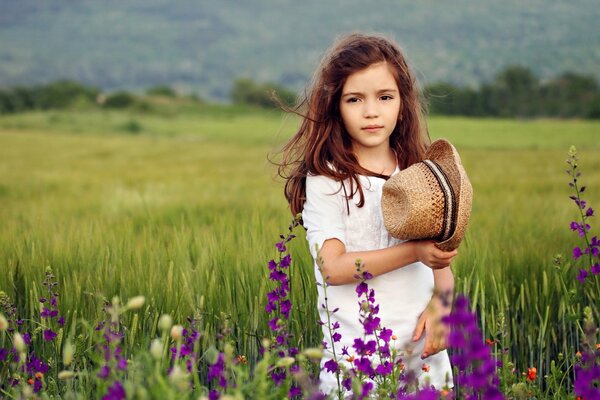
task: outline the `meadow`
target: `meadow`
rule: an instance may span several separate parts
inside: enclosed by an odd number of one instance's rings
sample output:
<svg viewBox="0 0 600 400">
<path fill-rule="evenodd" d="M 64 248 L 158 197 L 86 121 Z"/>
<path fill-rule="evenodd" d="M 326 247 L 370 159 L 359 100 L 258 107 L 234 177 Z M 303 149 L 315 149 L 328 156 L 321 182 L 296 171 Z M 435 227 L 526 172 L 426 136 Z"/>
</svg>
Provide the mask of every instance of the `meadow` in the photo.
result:
<svg viewBox="0 0 600 400">
<path fill-rule="evenodd" d="M 277 157 L 277 149 L 293 131 L 296 121 L 277 112 L 220 106 L 205 106 L 201 109 L 167 108 L 160 112 L 85 111 L 39 112 L 0 117 L 0 287 L 15 303 L 21 315 L 35 316 L 39 311 L 45 267 L 51 266 L 59 282 L 60 309 L 70 327 L 80 317 L 92 322 L 102 318 L 102 304 L 116 295 L 124 299 L 143 294 L 147 299 L 140 317 L 125 316 L 130 330 L 129 349 L 146 348 L 158 332 L 158 318 L 165 312 L 182 323 L 189 315 L 201 320 L 205 347 L 226 324 L 232 329 L 236 353 L 256 363 L 262 338 L 269 335 L 265 310 L 267 292 L 272 289 L 266 262 L 277 255 L 274 245 L 292 218 L 282 193 L 283 185 L 268 157 Z M 580 239 L 568 227 L 579 211 L 568 198 L 571 193 L 565 162 L 570 144 L 578 148 L 586 199 L 592 206 L 600 204 L 600 123 L 587 121 L 478 119 L 431 117 L 428 122 L 431 138 L 445 137 L 457 146 L 474 188 L 473 212 L 467 235 L 453 266 L 457 291 L 468 295 L 478 316 L 483 335 L 493 341 L 496 351 L 505 345 L 517 373 L 536 366 L 541 386 L 553 360 L 576 353 L 581 339 L 580 322 L 584 306 L 591 306 L 596 321 L 600 321 L 600 291 L 597 279 L 584 290 L 576 279 L 578 269 L 572 265 L 571 249 Z M 314 268 L 300 227 L 295 230 L 299 237 L 291 243 L 291 331 L 300 348 L 320 344 L 320 328 L 317 323 Z"/>
</svg>

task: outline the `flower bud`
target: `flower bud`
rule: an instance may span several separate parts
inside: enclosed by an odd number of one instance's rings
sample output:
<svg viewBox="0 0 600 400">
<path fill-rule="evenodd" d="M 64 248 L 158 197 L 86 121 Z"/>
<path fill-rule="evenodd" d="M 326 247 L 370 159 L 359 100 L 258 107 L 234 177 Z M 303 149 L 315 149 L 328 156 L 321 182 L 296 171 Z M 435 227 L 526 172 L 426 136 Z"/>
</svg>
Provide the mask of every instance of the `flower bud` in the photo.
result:
<svg viewBox="0 0 600 400">
<path fill-rule="evenodd" d="M 309 358 L 316 360 L 321 359 L 323 356 L 323 352 L 321 349 L 317 348 L 308 348 L 303 351 L 303 354 Z"/>
<path fill-rule="evenodd" d="M 74 348 L 70 341 L 71 340 L 67 340 L 63 349 L 63 364 L 66 366 L 70 365 L 72 361 L 74 353 Z"/>
<path fill-rule="evenodd" d="M 295 358 L 291 357 L 283 357 L 278 360 L 276 364 L 276 367 L 282 367 L 286 368 L 290 366 L 295 362 Z"/>
<path fill-rule="evenodd" d="M 125 306 L 129 309 L 133 309 L 133 310 L 141 308 L 145 302 L 145 297 L 140 295 L 141 296 L 136 296 L 128 300 L 127 306 Z"/>
<path fill-rule="evenodd" d="M 13 344 L 17 352 L 21 353 L 25 352 L 26 348 L 26 345 L 24 340 L 20 333 L 16 332 L 15 333 L 13 339 Z"/>
<path fill-rule="evenodd" d="M 4 315 L 0 314 L 0 331 L 6 331 L 8 328 L 8 322 Z"/>
<path fill-rule="evenodd" d="M 188 381 L 188 375 L 179 365 L 175 365 L 171 371 L 168 378 L 170 382 L 176 386 L 180 390 L 185 390 L 189 388 Z"/>
<path fill-rule="evenodd" d="M 66 380 L 71 378 L 75 375 L 73 371 L 65 370 L 58 372 L 58 379 L 62 380 Z"/>
<path fill-rule="evenodd" d="M 167 314 L 163 314 L 160 318 L 158 324 L 159 329 L 163 332 L 167 332 L 171 329 L 172 325 L 172 320 L 171 316 Z"/>
<path fill-rule="evenodd" d="M 163 345 L 160 339 L 154 339 L 151 344 L 150 348 L 150 352 L 152 356 L 155 360 L 159 360 L 162 358 L 163 354 Z"/>
<path fill-rule="evenodd" d="M 183 329 L 184 328 L 180 325 L 174 325 L 171 329 L 171 335 L 173 339 L 177 341 L 178 340 L 182 337 Z"/>
</svg>

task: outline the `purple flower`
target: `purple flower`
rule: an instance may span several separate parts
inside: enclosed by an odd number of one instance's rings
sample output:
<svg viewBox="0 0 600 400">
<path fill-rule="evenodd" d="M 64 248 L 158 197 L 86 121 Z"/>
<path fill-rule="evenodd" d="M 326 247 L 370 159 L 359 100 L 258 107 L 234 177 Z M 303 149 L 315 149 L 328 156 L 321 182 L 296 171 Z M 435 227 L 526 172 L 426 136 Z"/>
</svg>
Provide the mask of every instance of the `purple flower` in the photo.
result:
<svg viewBox="0 0 600 400">
<path fill-rule="evenodd" d="M 288 397 L 292 398 L 298 396 L 299 396 L 302 394 L 302 390 L 297 386 L 293 385 L 290 389 L 288 393 Z"/>
<path fill-rule="evenodd" d="M 598 275 L 600 272 L 600 265 L 599 263 L 595 263 L 591 268 L 591 271 L 593 275 Z"/>
<path fill-rule="evenodd" d="M 385 361 L 384 363 L 377 366 L 375 370 L 376 373 L 381 376 L 385 376 L 390 374 L 392 373 L 393 365 L 390 361 Z"/>
<path fill-rule="evenodd" d="M 285 371 L 277 372 L 279 371 L 273 371 L 271 375 L 271 377 L 275 385 L 277 386 L 281 384 L 285 381 L 286 375 Z"/>
<path fill-rule="evenodd" d="M 62 316 L 58 319 L 57 323 L 61 326 L 64 326 L 65 320 L 63 316 Z"/>
<path fill-rule="evenodd" d="M 331 359 L 324 364 L 324 367 L 327 372 L 334 373 L 338 370 L 339 367 L 337 362 L 334 361 L 336 360 Z"/>
<path fill-rule="evenodd" d="M 340 341 L 342 337 L 342 335 L 340 333 L 336 332 L 332 335 L 333 342 L 340 342 Z"/>
<path fill-rule="evenodd" d="M 590 207 L 589 207 L 586 212 L 585 216 L 588 217 L 590 217 L 594 215 L 594 210 Z"/>
<path fill-rule="evenodd" d="M 284 241 L 276 243 L 276 247 L 279 252 L 282 253 L 286 252 L 287 250 L 286 246 Z"/>
<path fill-rule="evenodd" d="M 389 342 L 393 333 L 391 329 L 383 328 L 380 333 L 379 336 L 385 343 Z"/>
<path fill-rule="evenodd" d="M 286 299 L 280 303 L 280 310 L 283 315 L 287 318 L 289 318 L 289 314 L 291 309 L 291 301 Z"/>
<path fill-rule="evenodd" d="M 47 329 L 43 331 L 43 336 L 45 341 L 50 341 L 54 340 L 55 337 L 56 339 L 57 334 L 53 331 L 51 329 Z"/>
<path fill-rule="evenodd" d="M 582 250 L 577 246 L 573 248 L 573 258 L 576 260 L 583 255 Z"/>
<path fill-rule="evenodd" d="M 365 382 L 362 386 L 361 392 L 360 399 L 364 399 L 368 397 L 370 393 L 373 388 L 373 383 L 371 382 Z"/>
<path fill-rule="evenodd" d="M 102 400 L 122 400 L 126 398 L 126 393 L 120 381 L 115 381 L 112 386 L 109 387 L 106 395 L 102 397 Z"/>
<path fill-rule="evenodd" d="M 286 268 L 290 266 L 291 264 L 291 256 L 292 255 L 288 254 L 282 258 L 280 262 L 281 269 L 282 268 Z"/>
<path fill-rule="evenodd" d="M 359 297 L 363 295 L 365 293 L 367 293 L 368 289 L 369 289 L 367 283 L 363 281 L 358 284 L 356 288 L 356 292 L 358 296 Z"/>
<path fill-rule="evenodd" d="M 213 389 L 209 391 L 209 400 L 218 400 L 220 396 L 220 394 L 218 390 Z"/>
<path fill-rule="evenodd" d="M 218 357 L 216 362 L 209 367 L 208 374 L 208 380 L 211 380 L 215 378 L 219 377 L 223 374 L 224 370 L 224 357 L 223 353 L 219 353 Z"/>
<path fill-rule="evenodd" d="M 102 379 L 107 379 L 110 374 L 110 368 L 108 365 L 104 365 L 100 370 L 96 376 Z"/>
<path fill-rule="evenodd" d="M 373 334 L 375 330 L 379 328 L 380 322 L 380 318 L 378 317 L 374 317 L 370 316 L 366 318 L 365 319 L 362 324 L 363 324 L 364 330 L 366 334 Z"/>
<path fill-rule="evenodd" d="M 588 274 L 587 270 L 583 269 L 580 269 L 579 272 L 578 276 L 576 278 L 579 282 L 584 283 L 586 278 L 587 278 Z"/>
<path fill-rule="evenodd" d="M 123 357 L 118 356 L 117 359 L 117 369 L 124 371 L 127 369 L 127 360 Z"/>
<path fill-rule="evenodd" d="M 477 324 L 477 316 L 470 311 L 469 300 L 462 295 L 457 297 L 454 310 L 442 320 L 450 326 L 451 330 L 448 340 L 450 346 L 454 351 L 451 360 L 459 371 L 455 382 L 463 387 L 467 398 L 481 398 L 492 399 L 503 398 L 497 386 L 499 382 L 496 372 L 496 364 L 490 353 L 489 347 L 484 344 L 481 332 Z"/>
<path fill-rule="evenodd" d="M 276 269 L 278 265 L 274 260 L 270 260 L 268 263 L 268 269 L 272 271 Z"/>
<path fill-rule="evenodd" d="M 357 370 L 369 376 L 373 375 L 374 372 L 372 367 L 371 362 L 368 357 L 361 357 L 359 358 L 354 360 L 354 364 Z"/>
</svg>

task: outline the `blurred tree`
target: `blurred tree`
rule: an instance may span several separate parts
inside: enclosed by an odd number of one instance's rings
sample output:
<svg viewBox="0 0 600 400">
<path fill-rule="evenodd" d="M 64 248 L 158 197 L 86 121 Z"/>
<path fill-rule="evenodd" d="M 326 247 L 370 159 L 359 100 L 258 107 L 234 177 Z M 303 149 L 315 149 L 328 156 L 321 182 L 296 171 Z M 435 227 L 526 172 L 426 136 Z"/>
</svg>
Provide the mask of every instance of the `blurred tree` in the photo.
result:
<svg viewBox="0 0 600 400">
<path fill-rule="evenodd" d="M 173 98 L 177 97 L 177 95 L 176 91 L 172 88 L 168 86 L 164 85 L 160 85 L 149 88 L 146 92 L 146 94 L 151 95 L 170 97 Z"/>
<path fill-rule="evenodd" d="M 230 97 L 233 102 L 237 104 L 245 104 L 254 105 L 266 108 L 274 108 L 278 103 L 274 100 L 273 95 L 285 105 L 289 106 L 293 105 L 296 100 L 295 93 L 278 84 L 272 83 L 258 84 L 252 80 L 247 78 L 238 78 L 234 83 L 230 93 Z"/>
</svg>

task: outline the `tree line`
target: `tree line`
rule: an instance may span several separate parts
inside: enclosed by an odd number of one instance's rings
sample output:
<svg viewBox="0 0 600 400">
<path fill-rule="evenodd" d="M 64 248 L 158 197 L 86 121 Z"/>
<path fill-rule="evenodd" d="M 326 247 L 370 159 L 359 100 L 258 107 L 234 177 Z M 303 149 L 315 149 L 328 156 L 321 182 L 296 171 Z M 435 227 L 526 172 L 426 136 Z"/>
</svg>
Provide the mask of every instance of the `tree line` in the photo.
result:
<svg viewBox="0 0 600 400">
<path fill-rule="evenodd" d="M 476 88 L 454 86 L 450 83 L 440 82 L 424 86 L 423 97 L 430 114 L 447 115 L 484 116 L 514 118 L 543 117 L 600 119 L 600 87 L 593 76 L 567 72 L 548 80 L 539 80 L 530 69 L 519 66 L 508 66 L 497 74 L 491 81 Z M 16 113 L 31 110 L 40 110 L 70 108 L 80 105 L 108 108 L 128 108 L 137 107 L 144 110 L 143 97 L 124 91 L 107 94 L 103 94 L 99 89 L 76 82 L 63 80 L 44 85 L 28 87 L 21 86 L 10 88 L 0 89 L 0 114 Z M 281 105 L 292 106 L 296 100 L 296 92 L 276 83 L 259 83 L 247 78 L 240 78 L 234 82 L 230 91 L 230 100 L 236 104 L 243 104 L 267 108 L 277 107 Z M 169 86 L 162 85 L 149 88 L 145 95 L 178 98 L 178 93 Z M 202 102 L 199 98 L 193 96 L 189 99 Z"/>
<path fill-rule="evenodd" d="M 554 78 L 542 81 L 529 69 L 521 66 L 508 66 L 497 74 L 491 82 L 483 84 L 478 88 L 459 87 L 442 82 L 425 86 L 424 95 L 431 114 L 478 116 L 507 117 L 532 117 L 581 118 L 600 119 L 600 89 L 596 80 L 593 76 L 579 74 L 571 72 L 566 72 Z"/>
</svg>

